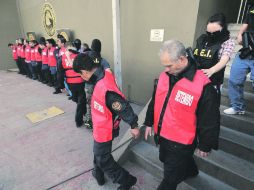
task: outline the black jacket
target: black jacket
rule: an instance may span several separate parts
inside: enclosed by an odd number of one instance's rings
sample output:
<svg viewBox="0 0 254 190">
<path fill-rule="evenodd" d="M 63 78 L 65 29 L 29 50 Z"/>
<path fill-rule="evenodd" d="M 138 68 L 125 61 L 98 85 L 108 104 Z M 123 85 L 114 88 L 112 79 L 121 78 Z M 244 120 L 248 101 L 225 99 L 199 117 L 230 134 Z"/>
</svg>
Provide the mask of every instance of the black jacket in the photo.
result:
<svg viewBox="0 0 254 190">
<path fill-rule="evenodd" d="M 204 152 L 208 152 L 212 149 L 218 149 L 218 142 L 220 127 L 220 114 L 218 102 L 218 94 L 210 82 L 204 88 L 200 99 L 198 105 L 196 113 L 197 117 L 197 128 L 196 139 L 193 143 L 193 146 L 196 146 L 196 142 L 198 144 L 198 148 Z M 185 71 L 177 76 L 169 75 L 171 84 L 169 84 L 173 86 L 183 77 L 189 80 L 193 80 L 196 70 L 195 64 L 189 64 Z M 155 97 L 156 87 L 155 87 L 152 98 L 149 104 L 145 120 L 144 125 L 148 126 L 152 126 L 154 122 L 154 103 Z M 177 144 L 182 145 L 172 141 L 166 140 L 171 144 Z M 172 92 L 172 87 L 171 90 Z M 169 94 L 170 95 L 171 91 Z"/>
</svg>

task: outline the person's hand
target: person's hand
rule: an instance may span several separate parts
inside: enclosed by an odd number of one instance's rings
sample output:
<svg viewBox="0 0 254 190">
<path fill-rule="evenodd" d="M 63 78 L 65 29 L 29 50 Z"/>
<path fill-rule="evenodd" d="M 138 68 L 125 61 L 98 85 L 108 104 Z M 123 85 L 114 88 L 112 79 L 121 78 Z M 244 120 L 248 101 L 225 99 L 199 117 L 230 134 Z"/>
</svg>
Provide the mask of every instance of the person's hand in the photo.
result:
<svg viewBox="0 0 254 190">
<path fill-rule="evenodd" d="M 136 139 L 139 137 L 140 133 L 140 132 L 139 128 L 133 128 L 135 129 L 131 129 L 131 135 Z"/>
<path fill-rule="evenodd" d="M 146 127 L 145 134 L 145 139 L 146 141 L 149 134 L 151 137 L 152 133 L 152 127 Z"/>
<path fill-rule="evenodd" d="M 209 154 L 209 152 L 204 152 L 198 149 L 197 148 L 197 152 L 198 156 L 203 157 L 207 157 Z"/>
<path fill-rule="evenodd" d="M 242 42 L 242 35 L 239 34 L 237 37 L 237 41 L 239 45 L 240 44 L 241 46 Z"/>
<path fill-rule="evenodd" d="M 214 69 L 212 68 L 208 69 L 202 69 L 203 73 L 209 78 L 215 73 Z"/>
</svg>

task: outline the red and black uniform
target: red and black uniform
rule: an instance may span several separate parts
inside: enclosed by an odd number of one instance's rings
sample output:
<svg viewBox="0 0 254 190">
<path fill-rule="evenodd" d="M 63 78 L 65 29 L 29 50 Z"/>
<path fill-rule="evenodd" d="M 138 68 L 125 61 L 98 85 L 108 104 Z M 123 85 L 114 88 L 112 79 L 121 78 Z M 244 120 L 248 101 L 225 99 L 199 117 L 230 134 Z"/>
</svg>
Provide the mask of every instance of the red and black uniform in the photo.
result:
<svg viewBox="0 0 254 190">
<path fill-rule="evenodd" d="M 47 47 L 44 47 L 44 49 L 42 49 L 41 59 L 42 61 L 42 75 L 44 76 L 44 80 L 43 83 L 46 84 L 50 82 L 51 75 L 49 70 L 48 61 L 48 51 Z"/>
<path fill-rule="evenodd" d="M 38 80 L 41 82 L 45 81 L 44 77 L 42 73 L 42 50 L 39 45 L 36 45 L 35 48 L 35 60 L 37 64 L 36 71 L 36 72 L 38 76 Z"/>
<path fill-rule="evenodd" d="M 17 62 L 21 71 L 22 72 L 20 73 L 25 75 L 26 73 L 26 69 L 25 65 L 24 60 L 25 59 L 21 58 L 21 54 L 22 44 L 18 44 L 17 47 L 17 55 L 18 57 Z"/>
<path fill-rule="evenodd" d="M 64 80 L 62 80 L 62 73 L 63 71 L 61 70 L 62 64 L 62 57 L 65 53 L 66 52 L 66 48 L 64 47 L 60 47 L 62 48 L 56 48 L 54 52 L 55 57 L 57 61 L 57 81 L 55 85 L 55 91 L 54 93 L 56 94 L 61 93 L 61 89 L 65 88 L 64 87 Z"/>
<path fill-rule="evenodd" d="M 14 61 L 17 61 L 18 57 L 17 52 L 17 46 L 16 45 L 12 45 L 11 50 L 12 48 L 12 56 Z"/>
<path fill-rule="evenodd" d="M 50 72 L 49 83 L 48 85 L 51 86 L 55 86 L 57 81 L 57 61 L 54 53 L 56 49 L 56 47 L 50 47 L 52 48 L 48 49 L 48 64 Z"/>
<path fill-rule="evenodd" d="M 94 85 L 94 90 L 92 96 L 91 102 L 92 116 L 93 127 L 94 145 L 93 152 L 94 150 L 94 158 L 95 176 L 98 178 L 103 177 L 105 172 L 108 177 L 112 179 L 114 183 L 125 184 L 128 179 L 130 175 L 129 172 L 124 169 L 117 164 L 113 158 L 111 154 L 112 148 L 112 142 L 114 138 L 118 136 L 119 130 L 119 118 L 123 119 L 126 122 L 133 128 L 137 126 L 138 117 L 133 111 L 128 101 L 124 97 L 124 96 L 118 88 L 116 84 L 115 79 L 112 73 L 106 71 L 100 66 L 95 72 L 89 81 Z"/>
<path fill-rule="evenodd" d="M 31 59 L 31 48 L 27 43 L 25 46 L 25 51 L 24 49 L 25 55 L 25 62 L 24 60 L 25 64 L 25 67 L 27 75 L 27 77 L 32 78 L 32 74 Z"/>
<path fill-rule="evenodd" d="M 194 64 L 189 64 L 188 68 L 182 73 L 177 76 L 174 76 L 164 72 L 160 76 L 158 83 L 155 88 L 152 99 L 150 103 L 146 114 L 145 125 L 150 126 L 154 125 L 155 137 L 156 143 L 160 143 L 160 153 L 159 158 L 164 164 L 164 178 L 158 189 L 176 189 L 176 185 L 190 176 L 194 176 L 198 174 L 198 170 L 192 155 L 197 145 L 201 151 L 208 152 L 212 149 L 218 149 L 218 141 L 220 122 L 220 117 L 219 106 L 217 102 L 217 95 L 216 91 L 210 82 L 208 78 L 204 75 L 202 71 L 196 69 Z"/>
<path fill-rule="evenodd" d="M 12 45 L 11 47 L 12 53 L 12 57 L 14 61 L 15 61 L 17 66 L 19 70 L 19 74 L 22 74 L 22 69 L 21 69 L 18 61 L 17 46 L 16 45 Z"/>
<path fill-rule="evenodd" d="M 58 68 L 58 75 L 59 83 L 63 84 L 64 82 L 64 76 L 65 76 L 68 86 L 72 93 L 72 100 L 77 103 L 77 105 L 75 117 L 76 126 L 78 127 L 82 125 L 83 125 L 84 121 L 83 122 L 83 117 L 86 113 L 86 98 L 84 88 L 84 81 L 80 76 L 78 73 L 74 72 L 72 64 L 74 59 L 78 54 L 80 52 L 73 51 L 71 53 L 70 51 L 70 56 L 71 62 L 69 62 L 66 56 L 65 51 L 61 56 L 61 60 L 62 58 L 61 64 Z"/>
</svg>

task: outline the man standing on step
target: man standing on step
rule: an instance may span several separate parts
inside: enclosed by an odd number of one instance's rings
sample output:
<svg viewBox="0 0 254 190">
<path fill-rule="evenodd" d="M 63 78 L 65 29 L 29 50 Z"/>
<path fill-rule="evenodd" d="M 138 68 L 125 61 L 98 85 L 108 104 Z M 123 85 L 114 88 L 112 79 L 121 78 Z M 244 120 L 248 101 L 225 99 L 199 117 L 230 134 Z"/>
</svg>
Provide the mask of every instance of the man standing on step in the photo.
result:
<svg viewBox="0 0 254 190">
<path fill-rule="evenodd" d="M 105 182 L 104 177 L 104 173 L 115 183 L 121 184 L 120 185 L 117 190 L 129 190 L 132 186 L 136 184 L 137 178 L 133 176 L 116 162 L 111 154 L 112 148 L 112 142 L 114 138 L 118 136 L 120 119 L 122 119 L 131 126 L 131 134 L 136 139 L 139 135 L 139 130 L 137 122 L 138 118 L 120 90 L 118 88 L 116 84 L 115 79 L 112 73 L 104 70 L 100 63 L 101 59 L 97 54 L 93 56 L 85 54 L 79 54 L 74 60 L 73 67 L 74 71 L 80 74 L 84 80 L 93 83 L 94 87 L 91 99 L 91 109 L 93 129 L 94 145 L 93 149 L 94 155 L 94 169 L 92 173 L 99 185 L 103 185 Z"/>
<path fill-rule="evenodd" d="M 189 177 L 198 176 L 198 169 L 193 158 L 194 151 L 197 146 L 197 153 L 199 156 L 206 157 L 212 149 L 218 149 L 218 141 L 220 126 L 220 114 L 216 91 L 208 77 L 200 70 L 197 70 L 195 64 L 192 60 L 187 54 L 186 50 L 182 43 L 176 40 L 170 40 L 163 43 L 160 53 L 160 57 L 161 63 L 166 69 L 162 72 L 156 85 L 154 91 L 153 96 L 148 108 L 144 125 L 146 125 L 145 140 L 151 133 L 153 124 L 155 134 L 154 138 L 156 143 L 160 145 L 159 158 L 164 164 L 164 177 L 157 190 L 175 190 L 178 184 Z"/>
<path fill-rule="evenodd" d="M 223 111 L 226 114 L 234 115 L 238 114 L 241 115 L 245 114 L 245 109 L 246 107 L 244 99 L 244 84 L 248 73 L 251 72 L 250 79 L 254 81 L 254 49 L 253 51 L 254 45 L 254 0 L 248 1 L 250 8 L 238 34 L 237 39 L 238 43 L 243 45 L 243 47 L 236 56 L 230 70 L 230 76 L 228 84 L 228 94 L 230 101 L 231 107 Z M 253 87 L 254 89 L 254 82 Z"/>
</svg>

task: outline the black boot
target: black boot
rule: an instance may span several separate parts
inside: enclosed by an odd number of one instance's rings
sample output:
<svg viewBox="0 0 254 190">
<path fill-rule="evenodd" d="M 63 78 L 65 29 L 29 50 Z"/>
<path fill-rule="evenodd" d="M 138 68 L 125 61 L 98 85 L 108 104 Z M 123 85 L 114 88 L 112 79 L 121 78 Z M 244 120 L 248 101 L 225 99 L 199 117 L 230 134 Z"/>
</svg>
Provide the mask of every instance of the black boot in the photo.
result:
<svg viewBox="0 0 254 190">
<path fill-rule="evenodd" d="M 176 190 L 177 184 L 173 183 L 172 184 L 168 183 L 164 178 L 158 187 L 157 190 Z"/>
<path fill-rule="evenodd" d="M 137 178 L 131 175 L 129 175 L 127 180 L 116 189 L 119 190 L 129 190 L 132 186 L 136 184 L 137 180 Z"/>
<path fill-rule="evenodd" d="M 48 74 L 48 81 L 47 85 L 51 87 L 53 86 L 53 82 L 52 75 L 50 74 Z"/>
<path fill-rule="evenodd" d="M 84 121 L 80 122 L 82 123 L 77 123 L 76 121 L 76 127 L 79 128 L 83 126 L 84 125 Z"/>
<path fill-rule="evenodd" d="M 105 184 L 105 182 L 104 173 L 102 172 L 96 171 L 98 170 L 93 170 L 92 173 L 93 176 L 96 180 L 99 186 L 100 185 L 101 186 Z"/>
<path fill-rule="evenodd" d="M 52 93 L 54 94 L 58 94 L 63 92 L 58 88 L 57 89 L 56 87 L 55 92 Z"/>
</svg>

